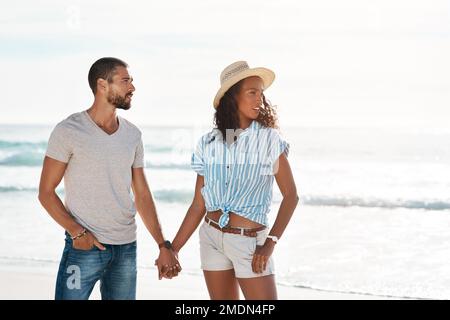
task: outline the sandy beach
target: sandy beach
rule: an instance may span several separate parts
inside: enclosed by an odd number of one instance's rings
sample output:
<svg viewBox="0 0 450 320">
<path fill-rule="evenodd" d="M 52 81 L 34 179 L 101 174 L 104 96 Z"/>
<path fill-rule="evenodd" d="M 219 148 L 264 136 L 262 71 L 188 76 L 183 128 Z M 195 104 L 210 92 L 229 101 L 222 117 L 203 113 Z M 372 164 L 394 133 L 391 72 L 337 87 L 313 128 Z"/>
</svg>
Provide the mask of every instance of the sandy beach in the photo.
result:
<svg viewBox="0 0 450 320">
<path fill-rule="evenodd" d="M 18 261 L 9 261 L 0 265 L 0 282 L 2 285 L 0 289 L 0 300 L 52 300 L 54 297 L 54 290 L 57 270 L 58 268 L 57 264 L 53 262 L 42 262 L 38 261 L 34 262 L 16 260 Z M 139 268 L 138 271 L 137 294 L 137 299 L 142 300 L 208 300 L 209 298 L 203 277 L 185 272 L 180 274 L 177 278 L 170 280 L 164 279 L 158 281 L 155 269 Z M 394 299 L 389 297 L 343 293 L 278 285 L 278 294 L 280 300 L 367 300 Z M 98 282 L 91 295 L 91 299 L 97 300 L 101 299 Z M 241 292 L 241 300 L 243 296 Z"/>
</svg>

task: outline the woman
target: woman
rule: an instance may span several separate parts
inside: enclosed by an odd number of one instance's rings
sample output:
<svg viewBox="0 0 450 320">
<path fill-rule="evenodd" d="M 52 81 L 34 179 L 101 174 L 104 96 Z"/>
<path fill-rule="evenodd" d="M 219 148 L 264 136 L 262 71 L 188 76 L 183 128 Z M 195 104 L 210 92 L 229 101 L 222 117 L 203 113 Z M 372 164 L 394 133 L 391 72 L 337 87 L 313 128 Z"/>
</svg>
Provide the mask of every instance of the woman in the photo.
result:
<svg viewBox="0 0 450 320">
<path fill-rule="evenodd" d="M 289 145 L 281 138 L 276 130 L 276 116 L 274 110 L 267 102 L 263 93 L 271 84 L 275 77 L 273 72 L 265 68 L 250 68 L 245 61 L 238 61 L 225 68 L 221 75 L 221 86 L 214 99 L 216 128 L 201 138 L 192 157 L 191 166 L 197 173 L 194 199 L 172 244 L 175 252 L 179 251 L 204 218 L 204 222 L 200 229 L 200 250 L 202 267 L 209 294 L 211 299 L 239 299 L 239 285 L 246 299 L 277 299 L 273 261 L 271 257 L 277 242 L 281 237 L 298 203 L 297 191 L 287 157 Z M 276 219 L 269 233 L 267 217 L 270 208 L 274 177 L 284 197 Z"/>
</svg>

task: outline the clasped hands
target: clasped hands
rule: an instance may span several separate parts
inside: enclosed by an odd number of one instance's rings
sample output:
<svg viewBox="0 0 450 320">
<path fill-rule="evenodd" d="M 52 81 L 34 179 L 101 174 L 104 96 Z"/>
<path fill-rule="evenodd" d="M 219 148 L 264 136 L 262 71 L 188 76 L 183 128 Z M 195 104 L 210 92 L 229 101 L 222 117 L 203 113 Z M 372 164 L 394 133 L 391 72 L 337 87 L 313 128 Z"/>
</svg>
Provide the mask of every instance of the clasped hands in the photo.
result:
<svg viewBox="0 0 450 320">
<path fill-rule="evenodd" d="M 180 264 L 178 260 L 178 252 L 174 251 L 175 250 L 165 248 L 161 248 L 159 256 L 155 261 L 155 265 L 157 266 L 158 272 L 158 279 L 160 280 L 163 278 L 171 279 L 177 276 L 182 269 Z"/>
</svg>

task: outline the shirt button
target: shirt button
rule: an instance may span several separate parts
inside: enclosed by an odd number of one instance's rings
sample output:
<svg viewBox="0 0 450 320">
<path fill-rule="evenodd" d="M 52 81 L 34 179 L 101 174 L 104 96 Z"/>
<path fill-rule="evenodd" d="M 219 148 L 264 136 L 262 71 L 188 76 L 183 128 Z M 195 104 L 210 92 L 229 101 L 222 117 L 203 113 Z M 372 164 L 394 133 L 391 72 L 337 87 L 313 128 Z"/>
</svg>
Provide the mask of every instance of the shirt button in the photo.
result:
<svg viewBox="0 0 450 320">
<path fill-rule="evenodd" d="M 227 164 L 227 169 L 229 169 L 229 166 Z"/>
</svg>

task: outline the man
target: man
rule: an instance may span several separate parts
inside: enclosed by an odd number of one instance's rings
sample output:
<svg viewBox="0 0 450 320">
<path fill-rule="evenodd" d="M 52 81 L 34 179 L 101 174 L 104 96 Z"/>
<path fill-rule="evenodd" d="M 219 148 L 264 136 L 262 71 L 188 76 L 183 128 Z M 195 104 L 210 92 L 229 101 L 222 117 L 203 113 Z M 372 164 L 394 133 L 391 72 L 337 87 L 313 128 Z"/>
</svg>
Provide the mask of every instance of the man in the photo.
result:
<svg viewBox="0 0 450 320">
<path fill-rule="evenodd" d="M 135 214 L 137 209 L 145 225 L 159 246 L 160 251 L 157 263 L 159 278 L 176 276 L 181 268 L 169 241 L 165 241 L 158 219 L 154 203 L 144 174 L 144 150 L 140 130 L 115 112 L 119 109 L 128 110 L 131 106 L 131 101 L 135 88 L 125 62 L 115 58 L 101 58 L 91 66 L 88 77 L 90 87 L 95 97 L 93 104 L 89 109 L 72 115 L 58 124 L 54 129 L 50 137 L 42 171 L 39 189 L 39 200 L 52 218 L 66 230 L 65 246 L 58 272 L 55 299 L 88 299 L 96 282 L 100 280 L 100 286 L 102 299 L 136 299 L 136 231 Z M 64 176 L 65 190 L 65 206 L 54 191 Z M 131 197 L 131 187 L 135 200 Z"/>
</svg>

